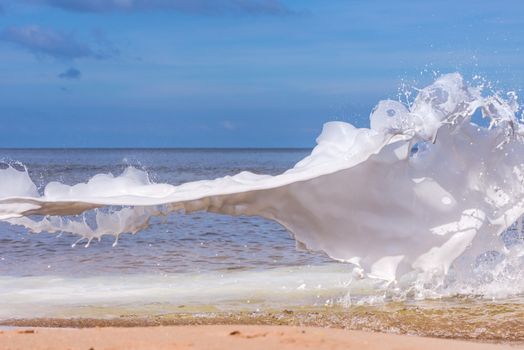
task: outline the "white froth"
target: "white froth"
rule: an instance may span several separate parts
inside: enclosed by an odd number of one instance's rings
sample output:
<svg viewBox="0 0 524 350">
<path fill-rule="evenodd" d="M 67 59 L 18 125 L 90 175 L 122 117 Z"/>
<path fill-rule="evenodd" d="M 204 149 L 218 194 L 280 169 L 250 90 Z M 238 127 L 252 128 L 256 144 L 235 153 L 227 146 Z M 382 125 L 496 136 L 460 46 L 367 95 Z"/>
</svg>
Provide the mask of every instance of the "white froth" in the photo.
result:
<svg viewBox="0 0 524 350">
<path fill-rule="evenodd" d="M 289 170 L 277 176 L 259 175 L 246 172 L 213 180 L 192 182 L 176 186 L 152 183 L 145 172 L 130 167 L 122 175 L 98 174 L 86 183 L 70 186 L 56 182 L 48 184 L 40 197 L 27 173 L 9 168 L 0 170 L 0 218 L 13 224 L 22 225 L 35 232 L 46 231 L 51 232 L 64 231 L 78 234 L 89 241 L 107 234 L 135 233 L 147 226 L 150 217 L 181 210 L 188 212 L 200 210 L 232 215 L 257 215 L 279 222 L 291 232 L 299 243 L 309 249 L 323 251 L 333 258 L 355 264 L 371 277 L 392 281 L 413 270 L 423 274 L 446 275 L 459 256 L 471 266 L 476 257 L 488 250 L 502 250 L 497 237 L 524 213 L 524 127 L 515 115 L 518 110 L 516 95 L 510 94 L 507 101 L 498 95 L 483 97 L 480 88 L 467 86 L 460 74 L 443 75 L 431 85 L 421 90 L 411 107 L 396 101 L 381 101 L 370 115 L 370 128 L 357 128 L 345 122 L 327 122 L 312 153 Z M 101 212 L 96 214 L 97 228 L 92 228 L 83 221 L 66 220 L 56 216 L 79 214 L 86 210 L 111 205 L 131 207 L 110 214 Z M 478 108 L 491 121 L 490 128 L 481 128 L 470 121 Z M 28 215 L 48 215 L 37 222 Z"/>
</svg>

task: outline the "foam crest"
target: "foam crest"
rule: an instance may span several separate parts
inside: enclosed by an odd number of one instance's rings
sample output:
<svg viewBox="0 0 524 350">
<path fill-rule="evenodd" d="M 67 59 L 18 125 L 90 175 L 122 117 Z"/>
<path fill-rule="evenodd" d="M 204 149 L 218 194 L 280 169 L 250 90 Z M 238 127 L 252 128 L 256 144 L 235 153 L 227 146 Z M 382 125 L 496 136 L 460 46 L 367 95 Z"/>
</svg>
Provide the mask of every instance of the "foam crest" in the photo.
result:
<svg viewBox="0 0 524 350">
<path fill-rule="evenodd" d="M 18 170 L 11 165 L 6 165 L 6 167 L 0 170 L 0 198 L 19 197 L 38 197 L 39 195 L 36 186 L 31 179 L 26 168 L 24 166 L 22 170 Z"/>
<path fill-rule="evenodd" d="M 16 225 L 22 225 L 34 232 L 68 232 L 77 234 L 88 241 L 106 234 L 135 233 L 147 226 L 149 218 L 177 211 L 191 212 L 200 210 L 231 215 L 257 215 L 279 222 L 294 236 L 300 246 L 323 251 L 334 259 L 355 264 L 354 278 L 369 277 L 411 286 L 419 286 L 417 294 L 429 296 L 425 291 L 445 290 L 451 277 L 466 281 L 478 280 L 480 266 L 494 254 L 501 257 L 489 270 L 507 271 L 492 275 L 493 281 L 511 276 L 507 269 L 522 270 L 522 257 L 503 238 L 510 227 L 519 232 L 513 225 L 524 214 L 524 128 L 517 116 L 519 109 L 516 93 L 508 93 L 504 99 L 500 94 L 483 95 L 482 86 L 469 86 L 458 73 L 443 75 L 431 85 L 421 90 L 410 106 L 391 100 L 381 101 L 370 115 L 370 128 L 357 128 L 345 122 L 327 122 L 311 154 L 287 171 L 277 176 L 261 175 L 245 172 L 212 180 L 191 182 L 177 186 L 153 183 L 145 172 L 130 167 L 120 175 L 98 174 L 86 183 L 70 186 L 56 182 L 48 184 L 40 197 L 26 172 L 9 168 L 0 170 L 0 218 Z M 124 206 L 121 210 L 97 211 L 94 226 L 82 219 L 59 218 L 109 206 Z M 491 122 L 487 128 L 474 124 L 471 119 L 478 110 Z M 42 215 L 44 219 L 36 219 L 31 215 Z M 515 246 L 522 245 L 519 237 Z"/>
<path fill-rule="evenodd" d="M 47 201 L 70 199 L 89 198 L 140 197 L 163 197 L 171 191 L 172 186 L 161 184 L 155 184 L 150 181 L 148 174 L 144 171 L 129 166 L 119 177 L 112 174 L 98 174 L 94 176 L 86 183 L 82 183 L 71 186 L 57 182 L 51 182 L 44 188 L 44 197 Z"/>
</svg>

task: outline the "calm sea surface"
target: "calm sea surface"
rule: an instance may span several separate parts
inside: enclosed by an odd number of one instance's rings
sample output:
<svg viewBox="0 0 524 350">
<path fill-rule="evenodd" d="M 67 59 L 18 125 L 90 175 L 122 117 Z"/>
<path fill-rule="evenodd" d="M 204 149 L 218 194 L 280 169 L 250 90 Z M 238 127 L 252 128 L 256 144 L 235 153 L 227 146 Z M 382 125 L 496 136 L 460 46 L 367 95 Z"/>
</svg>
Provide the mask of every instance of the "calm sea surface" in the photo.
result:
<svg viewBox="0 0 524 350">
<path fill-rule="evenodd" d="M 234 217 L 205 213 L 187 215 L 179 214 L 172 215 L 165 220 L 158 219 L 146 230 L 135 236 L 123 234 L 116 247 L 112 247 L 113 238 L 108 236 L 100 242 L 93 242 L 88 249 L 80 244 L 73 248 L 76 238 L 70 235 L 42 234 L 30 234 L 24 229 L 0 223 L 0 275 L 19 276 L 33 276 L 53 274 L 59 276 L 92 276 L 104 274 L 143 274 L 193 272 L 242 269 L 265 269 L 282 266 L 322 264 L 330 260 L 325 255 L 295 250 L 295 241 L 281 226 L 273 222 L 254 217 Z M 98 173 L 110 173 L 117 175 L 130 165 L 146 170 L 154 182 L 175 184 L 236 174 L 243 170 L 266 174 L 278 174 L 293 166 L 296 162 L 308 154 L 308 150 L 196 150 L 166 149 L 138 150 L 127 149 L 119 150 L 92 149 L 86 150 L 67 149 L 63 150 L 0 150 L 0 159 L 7 162 L 20 161 L 28 168 L 32 179 L 40 189 L 51 181 L 59 181 L 66 184 L 85 182 Z"/>
</svg>

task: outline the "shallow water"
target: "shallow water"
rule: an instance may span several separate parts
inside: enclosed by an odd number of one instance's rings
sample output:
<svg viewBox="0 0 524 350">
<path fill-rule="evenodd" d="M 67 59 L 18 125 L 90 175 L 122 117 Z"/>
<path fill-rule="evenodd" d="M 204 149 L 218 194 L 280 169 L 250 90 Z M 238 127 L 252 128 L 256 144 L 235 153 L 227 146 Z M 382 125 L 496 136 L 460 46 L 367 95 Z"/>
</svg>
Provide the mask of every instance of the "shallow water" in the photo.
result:
<svg viewBox="0 0 524 350">
<path fill-rule="evenodd" d="M 294 241 L 281 225 L 256 217 L 233 217 L 207 213 L 174 214 L 164 218 L 156 218 L 146 230 L 135 236 L 123 234 L 115 248 L 111 237 L 105 237 L 86 248 L 81 244 L 71 247 L 77 238 L 66 234 L 30 234 L 24 229 L 0 222 L 0 319 L 55 318 L 71 318 L 166 317 L 170 315 L 199 314 L 208 317 L 226 312 L 253 313 L 246 317 L 265 318 L 276 313 L 281 322 L 328 325 L 352 328 L 453 337 L 519 341 L 524 339 L 521 326 L 524 322 L 524 298 L 517 296 L 493 299 L 479 298 L 474 295 L 442 298 L 432 301 L 418 301 L 416 296 L 404 296 L 401 301 L 391 290 L 396 287 L 381 289 L 368 280 L 348 286 L 352 279 L 352 266 L 335 262 L 322 253 L 297 250 Z M 130 165 L 147 170 L 154 181 L 174 184 L 235 174 L 242 170 L 268 174 L 280 174 L 308 154 L 310 150 L 0 150 L 0 158 L 6 162 L 21 161 L 29 170 L 32 178 L 39 187 L 55 180 L 68 184 L 86 181 L 95 174 L 107 172 L 118 174 Z M 291 314 L 280 314 L 283 309 L 292 310 Z"/>
<path fill-rule="evenodd" d="M 218 309 L 236 308 L 245 303 L 252 293 L 270 294 L 287 282 L 289 290 L 301 287 L 304 276 L 285 269 L 290 267 L 319 266 L 329 264 L 347 270 L 346 266 L 335 263 L 324 254 L 295 249 L 295 242 L 286 230 L 274 222 L 255 217 L 234 217 L 205 213 L 194 213 L 189 215 L 175 214 L 166 218 L 156 219 L 150 227 L 136 236 L 123 235 L 114 248 L 111 237 L 103 237 L 101 241 L 93 241 L 88 248 L 81 244 L 71 247 L 77 238 L 67 234 L 30 234 L 25 229 L 0 222 L 0 318 L 90 315 L 86 310 L 134 305 L 140 308 L 147 304 L 156 303 L 205 305 L 216 299 Z M 0 158 L 8 162 L 19 161 L 31 169 L 31 177 L 40 185 L 53 181 L 76 183 L 86 181 L 95 174 L 106 172 L 119 173 L 129 165 L 145 169 L 155 181 L 177 183 L 237 173 L 242 168 L 261 173 L 281 173 L 306 154 L 308 150 L 1 150 Z M 282 276 L 289 280 L 285 283 L 280 280 Z M 238 285 L 244 285 L 243 293 Z"/>
</svg>

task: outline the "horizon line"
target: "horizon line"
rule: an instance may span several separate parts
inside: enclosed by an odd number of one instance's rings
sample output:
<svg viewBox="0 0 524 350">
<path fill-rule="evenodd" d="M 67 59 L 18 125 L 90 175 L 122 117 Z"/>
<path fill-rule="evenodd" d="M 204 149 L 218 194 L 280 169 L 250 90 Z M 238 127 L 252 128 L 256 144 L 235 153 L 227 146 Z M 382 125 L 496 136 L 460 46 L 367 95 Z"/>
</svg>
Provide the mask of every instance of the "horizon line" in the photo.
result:
<svg viewBox="0 0 524 350">
<path fill-rule="evenodd" d="M 0 147 L 0 151 L 7 150 L 310 150 L 314 147 Z"/>
</svg>

